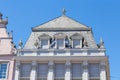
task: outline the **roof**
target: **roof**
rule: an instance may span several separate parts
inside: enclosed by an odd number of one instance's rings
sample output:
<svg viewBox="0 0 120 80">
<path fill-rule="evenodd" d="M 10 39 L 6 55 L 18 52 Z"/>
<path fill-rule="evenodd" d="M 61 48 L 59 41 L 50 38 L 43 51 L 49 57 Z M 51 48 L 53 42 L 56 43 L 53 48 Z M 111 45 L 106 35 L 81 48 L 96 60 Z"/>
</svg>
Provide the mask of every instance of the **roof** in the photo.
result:
<svg viewBox="0 0 120 80">
<path fill-rule="evenodd" d="M 33 31 L 38 30 L 89 30 L 91 29 L 86 26 L 68 17 L 64 15 L 65 16 L 61 16 L 52 20 L 48 22 L 33 28 L 32 29 Z"/>
</svg>

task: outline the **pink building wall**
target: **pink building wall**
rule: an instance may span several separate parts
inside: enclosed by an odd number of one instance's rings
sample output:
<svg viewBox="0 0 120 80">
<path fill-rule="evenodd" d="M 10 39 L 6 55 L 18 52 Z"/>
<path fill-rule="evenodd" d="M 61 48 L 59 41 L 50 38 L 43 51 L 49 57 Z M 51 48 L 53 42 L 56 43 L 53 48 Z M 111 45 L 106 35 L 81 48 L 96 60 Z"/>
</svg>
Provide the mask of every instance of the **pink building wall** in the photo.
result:
<svg viewBox="0 0 120 80">
<path fill-rule="evenodd" d="M 12 42 L 12 36 L 10 36 L 6 30 L 6 26 L 8 22 L 7 19 L 5 20 L 2 19 L 2 15 L 0 12 L 0 63 L 7 63 L 8 65 L 7 64 L 8 68 L 7 66 L 7 72 L 6 76 L 7 80 L 13 80 L 13 76 L 14 62 L 14 54 L 16 50 L 14 47 L 14 44 Z"/>
</svg>

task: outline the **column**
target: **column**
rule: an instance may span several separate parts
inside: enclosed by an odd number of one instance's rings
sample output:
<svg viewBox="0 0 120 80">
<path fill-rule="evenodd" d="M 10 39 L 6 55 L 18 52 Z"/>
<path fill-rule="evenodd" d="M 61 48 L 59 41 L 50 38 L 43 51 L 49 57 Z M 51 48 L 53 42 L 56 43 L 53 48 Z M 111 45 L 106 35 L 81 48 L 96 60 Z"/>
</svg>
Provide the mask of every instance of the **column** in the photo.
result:
<svg viewBox="0 0 120 80">
<path fill-rule="evenodd" d="M 49 67 L 48 71 L 48 75 L 47 80 L 54 80 L 54 62 L 53 61 L 49 61 L 48 66 Z"/>
<path fill-rule="evenodd" d="M 100 65 L 100 80 L 107 80 L 106 73 L 106 66 L 105 62 L 101 62 Z"/>
<path fill-rule="evenodd" d="M 14 73 L 15 77 L 14 80 L 20 80 L 20 61 L 16 61 L 16 62 L 15 66 L 16 64 L 15 69 L 15 75 Z"/>
<path fill-rule="evenodd" d="M 83 63 L 83 69 L 82 80 L 89 80 L 89 76 L 88 67 L 88 63 L 89 62 L 85 61 Z"/>
<path fill-rule="evenodd" d="M 30 76 L 30 80 L 36 80 L 36 67 L 37 65 L 36 61 L 32 61 L 32 66 Z"/>
<path fill-rule="evenodd" d="M 66 69 L 65 76 L 65 80 L 71 80 L 71 65 L 70 61 L 66 61 L 66 65 L 65 63 Z"/>
</svg>

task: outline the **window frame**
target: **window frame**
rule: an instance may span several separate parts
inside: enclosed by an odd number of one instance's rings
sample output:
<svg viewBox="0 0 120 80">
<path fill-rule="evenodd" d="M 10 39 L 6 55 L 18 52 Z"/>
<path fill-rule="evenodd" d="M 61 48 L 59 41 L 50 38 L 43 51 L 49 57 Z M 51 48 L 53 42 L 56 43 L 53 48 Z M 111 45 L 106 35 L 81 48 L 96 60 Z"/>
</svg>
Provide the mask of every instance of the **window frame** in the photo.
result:
<svg viewBox="0 0 120 80">
<path fill-rule="evenodd" d="M 50 47 L 50 43 L 49 39 L 40 39 L 40 48 L 45 49 L 49 49 Z M 42 42 L 44 41 L 47 40 L 47 47 L 45 48 L 43 48 Z"/>
<path fill-rule="evenodd" d="M 7 64 L 6 69 L 6 73 L 5 78 L 0 78 L 0 80 L 7 79 L 8 78 L 8 74 L 9 70 L 8 72 L 9 68 L 8 70 L 9 66 L 9 62 L 0 62 L 0 66 L 2 64 Z"/>
</svg>

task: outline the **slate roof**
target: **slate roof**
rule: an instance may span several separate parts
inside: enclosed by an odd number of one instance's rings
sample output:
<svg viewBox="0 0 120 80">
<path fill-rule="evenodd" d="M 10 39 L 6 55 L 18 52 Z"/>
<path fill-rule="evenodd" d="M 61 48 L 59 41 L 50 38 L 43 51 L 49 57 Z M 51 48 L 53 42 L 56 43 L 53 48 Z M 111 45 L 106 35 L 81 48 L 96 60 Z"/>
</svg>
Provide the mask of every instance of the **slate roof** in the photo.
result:
<svg viewBox="0 0 120 80">
<path fill-rule="evenodd" d="M 92 29 L 72 19 L 64 15 L 63 17 L 63 15 L 59 17 L 49 21 L 39 26 L 32 28 L 32 32 L 26 43 L 24 47 L 24 49 L 32 49 L 34 48 L 34 44 L 35 42 L 41 34 L 46 34 L 53 37 L 56 33 L 60 33 L 58 32 L 64 33 L 69 36 L 74 34 L 77 33 L 81 34 L 87 42 L 88 44 L 88 48 L 98 48 L 93 36 L 92 31 Z"/>
</svg>

